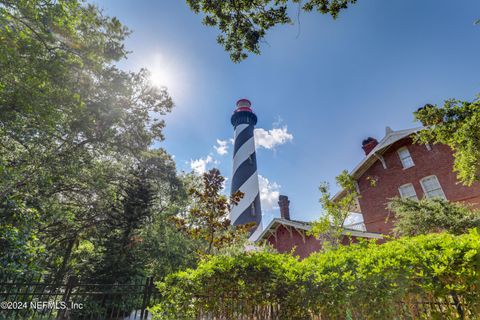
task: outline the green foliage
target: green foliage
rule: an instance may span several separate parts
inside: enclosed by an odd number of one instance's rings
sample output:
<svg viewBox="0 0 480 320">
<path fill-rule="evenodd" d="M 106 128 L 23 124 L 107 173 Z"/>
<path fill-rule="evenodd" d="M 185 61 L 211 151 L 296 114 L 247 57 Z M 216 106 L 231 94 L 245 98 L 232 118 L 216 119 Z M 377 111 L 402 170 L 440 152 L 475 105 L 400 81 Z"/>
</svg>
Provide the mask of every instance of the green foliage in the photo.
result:
<svg viewBox="0 0 480 320">
<path fill-rule="evenodd" d="M 213 316 L 225 319 L 235 319 L 247 315 L 254 319 L 255 307 L 267 307 L 272 303 L 278 303 L 284 305 L 291 302 L 286 300 L 291 299 L 290 290 L 295 281 L 295 275 L 298 265 L 298 261 L 290 255 L 275 254 L 264 252 L 257 252 L 247 253 L 243 252 L 235 255 L 218 255 L 202 261 L 196 270 L 190 269 L 170 275 L 163 282 L 158 284 L 162 297 L 161 303 L 152 309 L 154 319 L 195 319 L 201 309 L 204 314 L 209 313 Z M 280 312 L 282 319 L 293 319 L 295 315 L 288 312 L 295 309 L 292 305 L 290 310 L 281 308 Z M 241 313 L 234 313 L 239 305 L 243 308 Z"/>
<path fill-rule="evenodd" d="M 252 225 L 248 224 L 241 226 L 233 227 L 228 217 L 232 205 L 236 205 L 244 195 L 239 191 L 229 197 L 221 194 L 225 180 L 218 169 L 212 169 L 202 175 L 202 185 L 195 185 L 188 191 L 191 198 L 188 211 L 173 218 L 179 229 L 189 235 L 192 239 L 198 239 L 206 244 L 199 249 L 199 254 L 212 254 L 222 248 L 230 246 L 244 237 Z"/>
<path fill-rule="evenodd" d="M 0 270 L 3 275 L 19 274 L 28 276 L 32 276 L 40 271 L 35 266 L 34 261 L 43 253 L 44 249 L 39 240 L 35 231 L 33 230 L 35 225 L 40 224 L 38 212 L 32 209 L 25 209 L 25 204 L 10 200 L 0 210 L 0 219 L 1 223 L 0 234 L 0 246 L 1 250 L 0 261 Z"/>
<path fill-rule="evenodd" d="M 180 234 L 167 238 L 174 228 L 168 217 L 177 213 L 186 203 L 174 163 L 164 150 L 151 150 L 152 143 L 163 140 L 164 115 L 172 109 L 173 103 L 166 90 L 152 86 L 146 69 L 136 73 L 119 70 L 115 65 L 127 55 L 123 42 L 130 32 L 115 18 L 105 17 L 99 8 L 81 1 L 69 0 L 47 1 L 40 0 L 26 1 L 0 0 L 0 273 L 6 276 L 42 272 L 60 282 L 68 274 L 97 279 L 127 278 L 146 273 L 164 276 L 166 272 L 191 264 L 191 258 L 186 258 L 189 242 Z M 174 258 L 166 254 L 169 247 L 176 248 Z M 116 274 L 110 273 L 100 267 L 109 265 Z"/>
<path fill-rule="evenodd" d="M 397 235 L 416 235 L 425 234 L 442 231 L 446 231 L 453 234 L 460 234 L 468 232 L 469 228 L 480 228 L 480 210 L 472 208 L 464 204 L 450 202 L 446 200 L 437 198 L 431 199 L 424 199 L 417 201 L 409 199 L 395 198 L 389 204 L 389 208 L 395 215 L 395 228 L 394 230 Z"/>
<path fill-rule="evenodd" d="M 324 182 L 319 188 L 321 195 L 320 202 L 324 210 L 323 215 L 317 220 L 313 222 L 309 234 L 319 237 L 323 237 L 333 245 L 337 246 L 343 231 L 343 225 L 348 215 L 355 206 L 359 195 L 357 191 L 356 183 L 352 176 L 345 170 L 336 177 L 336 181 L 343 193 L 336 199 L 332 199 L 329 189 L 328 183 Z"/>
<path fill-rule="evenodd" d="M 453 100 L 447 100 L 443 106 L 439 106 L 427 105 L 415 112 L 415 117 L 429 128 L 418 133 L 416 140 L 422 143 L 439 143 L 447 145 L 454 151 L 454 171 L 456 171 L 458 179 L 464 184 L 470 186 L 476 181 L 480 181 L 480 100 L 476 100 L 472 102 Z"/>
<path fill-rule="evenodd" d="M 277 319 L 312 319 L 319 316 L 323 319 L 340 319 L 346 317 L 354 319 L 448 319 L 458 318 L 461 311 L 467 318 L 474 319 L 480 312 L 480 277 L 480 235 L 475 230 L 467 234 L 456 236 L 445 233 L 402 238 L 380 245 L 370 242 L 344 246 L 322 253 L 316 253 L 301 261 L 297 261 L 292 256 L 262 252 L 249 252 L 232 256 L 216 256 L 211 259 L 202 261 L 196 270 L 188 270 L 170 275 L 158 286 L 162 294 L 162 300 L 153 310 L 155 319 L 194 319 L 200 314 L 208 314 L 223 318 L 264 317 L 271 311 Z M 415 303 L 426 302 L 421 308 Z"/>
<path fill-rule="evenodd" d="M 296 5 L 302 10 L 309 12 L 314 10 L 324 14 L 330 14 L 333 18 L 337 17 L 341 10 L 346 9 L 349 5 L 354 4 L 357 0 L 309 0 L 305 1 L 299 0 L 251 0 L 247 1 L 241 0 L 187 0 L 189 7 L 197 14 L 201 12 L 205 15 L 203 21 L 204 25 L 218 27 L 221 34 L 217 37 L 217 41 L 230 55 L 232 61 L 239 62 L 247 57 L 247 51 L 258 55 L 260 52 L 260 44 L 268 31 L 273 27 L 277 25 L 292 23 L 292 20 L 288 12 L 288 7 Z"/>
<path fill-rule="evenodd" d="M 371 244 L 349 247 L 341 247 L 336 251 L 312 255 L 305 263 L 304 279 L 315 279 L 305 290 L 314 294 L 312 308 L 317 308 L 316 312 L 327 314 L 332 318 L 340 316 L 349 310 L 359 319 L 392 319 L 406 311 L 402 307 L 414 307 L 410 303 L 423 301 L 427 302 L 451 302 L 450 295 L 462 296 L 464 306 L 474 314 L 478 314 L 480 298 L 477 290 L 479 283 L 478 273 L 480 269 L 480 237 L 476 231 L 470 234 L 458 236 L 446 234 L 433 234 L 411 238 L 403 238 L 381 245 Z M 445 317 L 449 312 L 456 315 L 456 310 L 445 304 L 445 309 L 441 311 Z M 426 316 L 432 318 L 440 314 L 434 309 Z"/>
</svg>

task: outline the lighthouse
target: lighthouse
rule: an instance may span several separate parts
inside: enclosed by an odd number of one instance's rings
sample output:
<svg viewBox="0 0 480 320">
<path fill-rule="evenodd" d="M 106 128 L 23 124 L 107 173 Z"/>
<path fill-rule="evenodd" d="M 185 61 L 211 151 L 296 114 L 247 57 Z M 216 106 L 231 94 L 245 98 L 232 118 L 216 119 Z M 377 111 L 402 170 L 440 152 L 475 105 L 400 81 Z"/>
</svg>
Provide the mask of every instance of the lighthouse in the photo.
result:
<svg viewBox="0 0 480 320">
<path fill-rule="evenodd" d="M 239 225 L 254 222 L 256 223 L 257 230 L 261 230 L 261 220 L 262 216 L 261 211 L 259 187 L 256 158 L 254 135 L 254 127 L 257 122 L 257 117 L 253 112 L 251 108 L 251 102 L 246 99 L 241 99 L 236 104 L 236 108 L 231 118 L 231 123 L 234 128 L 234 142 L 233 165 L 231 191 L 232 194 L 240 190 L 244 195 L 238 204 L 232 207 L 230 214 L 230 219 L 233 225 Z"/>
</svg>

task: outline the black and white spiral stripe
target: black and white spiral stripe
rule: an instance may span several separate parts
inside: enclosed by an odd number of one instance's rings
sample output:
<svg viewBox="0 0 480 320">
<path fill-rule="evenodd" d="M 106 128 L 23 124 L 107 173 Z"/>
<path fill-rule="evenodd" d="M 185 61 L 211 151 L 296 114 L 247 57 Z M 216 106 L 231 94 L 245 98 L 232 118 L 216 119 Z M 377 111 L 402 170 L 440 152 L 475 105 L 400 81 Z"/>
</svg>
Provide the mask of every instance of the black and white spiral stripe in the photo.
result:
<svg viewBox="0 0 480 320">
<path fill-rule="evenodd" d="M 234 225 L 239 225 L 251 222 L 256 222 L 258 227 L 261 222 L 261 212 L 259 186 L 257 170 L 254 134 L 254 123 L 240 123 L 235 126 L 234 133 L 234 142 L 233 171 L 232 185 L 231 189 L 233 193 L 239 190 L 245 194 L 237 205 L 233 207 L 230 213 L 230 219 Z"/>
</svg>

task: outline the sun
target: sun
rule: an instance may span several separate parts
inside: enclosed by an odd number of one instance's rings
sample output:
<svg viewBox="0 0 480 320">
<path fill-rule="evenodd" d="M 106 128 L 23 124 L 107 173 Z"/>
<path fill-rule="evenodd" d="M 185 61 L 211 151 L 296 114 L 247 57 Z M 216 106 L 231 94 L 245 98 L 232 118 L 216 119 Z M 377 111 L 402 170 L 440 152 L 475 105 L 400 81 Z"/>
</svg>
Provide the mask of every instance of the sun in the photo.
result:
<svg viewBox="0 0 480 320">
<path fill-rule="evenodd" d="M 153 55 L 149 60 L 148 58 L 147 67 L 150 71 L 151 77 L 151 81 L 154 86 L 167 88 L 170 94 L 175 97 L 183 96 L 185 93 L 185 83 L 188 82 L 184 79 L 185 75 L 179 63 L 171 57 L 168 57 L 160 53 L 158 53 Z"/>
<path fill-rule="evenodd" d="M 151 74 L 151 81 L 153 85 L 160 87 L 170 87 L 175 85 L 174 73 L 169 66 L 159 62 L 159 61 L 155 60 L 150 70 Z"/>
</svg>

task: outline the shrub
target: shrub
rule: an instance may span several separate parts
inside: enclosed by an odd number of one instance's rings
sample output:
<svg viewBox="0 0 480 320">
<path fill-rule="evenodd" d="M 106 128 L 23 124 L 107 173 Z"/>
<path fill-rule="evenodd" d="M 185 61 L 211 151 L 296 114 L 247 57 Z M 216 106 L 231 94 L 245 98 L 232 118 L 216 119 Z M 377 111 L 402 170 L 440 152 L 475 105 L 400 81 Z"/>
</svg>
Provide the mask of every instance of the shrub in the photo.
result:
<svg viewBox="0 0 480 320">
<path fill-rule="evenodd" d="M 425 198 L 418 201 L 404 198 L 394 198 L 389 204 L 389 209 L 395 213 L 395 233 L 398 235 L 407 235 L 411 236 L 441 231 L 446 231 L 453 234 L 462 234 L 468 232 L 468 229 L 480 227 L 480 210 L 471 207 L 463 203 L 451 202 L 439 198 L 429 199 Z"/>
<path fill-rule="evenodd" d="M 313 254 L 301 263 L 302 285 L 309 309 L 325 318 L 336 319 L 346 314 L 350 314 L 356 319 L 384 319 L 407 318 L 424 316 L 430 318 L 440 314 L 444 316 L 450 313 L 456 318 L 458 314 L 457 306 L 465 313 L 480 314 L 480 235 L 476 232 L 460 236 L 456 236 L 444 233 L 401 238 L 381 245 L 372 242 L 342 247 L 334 251 Z M 455 305 L 456 300 L 462 304 Z"/>
<path fill-rule="evenodd" d="M 157 284 L 162 296 L 162 302 L 151 310 L 157 319 L 194 319 L 201 313 L 207 313 L 223 319 L 234 319 L 239 318 L 239 313 L 246 315 L 259 314 L 265 312 L 268 307 L 275 305 L 288 306 L 292 308 L 273 311 L 284 319 L 292 319 L 294 315 L 289 313 L 289 309 L 296 310 L 295 301 L 291 301 L 290 292 L 298 279 L 295 278 L 300 263 L 291 255 L 262 252 L 252 252 L 236 254 L 231 256 L 223 255 L 215 256 L 201 262 L 196 270 L 190 269 L 170 275 L 161 283 Z"/>
<path fill-rule="evenodd" d="M 337 319 L 347 318 L 360 319 L 394 319 L 463 317 L 471 318 L 480 313 L 480 236 L 476 230 L 467 234 L 456 236 L 445 233 L 403 238 L 379 245 L 369 241 L 321 253 L 314 254 L 300 262 L 291 256 L 264 252 L 253 252 L 227 256 L 217 256 L 201 262 L 198 268 L 170 275 L 164 282 L 158 284 L 163 299 L 152 310 L 155 319 L 194 319 L 201 316 L 222 319 Z"/>
</svg>

